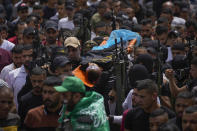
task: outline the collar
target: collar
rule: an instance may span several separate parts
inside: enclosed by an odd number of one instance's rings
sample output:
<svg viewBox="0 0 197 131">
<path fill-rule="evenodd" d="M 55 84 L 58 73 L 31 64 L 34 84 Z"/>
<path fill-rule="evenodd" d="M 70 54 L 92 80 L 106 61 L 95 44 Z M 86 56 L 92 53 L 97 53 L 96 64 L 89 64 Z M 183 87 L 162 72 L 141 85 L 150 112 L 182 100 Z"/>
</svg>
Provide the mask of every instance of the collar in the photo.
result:
<svg viewBox="0 0 197 131">
<path fill-rule="evenodd" d="M 20 68 L 20 72 L 25 73 L 26 73 L 26 71 L 24 66 L 23 64 Z"/>
<path fill-rule="evenodd" d="M 60 107 L 62 108 L 60 108 L 55 112 L 53 113 L 58 115 L 59 115 L 60 117 L 63 111 L 63 106 Z M 47 115 L 54 114 L 51 112 L 49 112 L 46 107 L 45 105 L 44 107 L 44 114 Z"/>
</svg>

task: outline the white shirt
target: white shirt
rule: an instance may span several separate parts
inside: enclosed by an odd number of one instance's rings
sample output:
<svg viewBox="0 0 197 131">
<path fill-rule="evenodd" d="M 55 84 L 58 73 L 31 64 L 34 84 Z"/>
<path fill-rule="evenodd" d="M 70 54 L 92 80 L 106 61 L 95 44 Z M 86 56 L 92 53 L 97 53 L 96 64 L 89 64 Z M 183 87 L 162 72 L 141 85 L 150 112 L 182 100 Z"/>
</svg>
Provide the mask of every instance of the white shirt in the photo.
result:
<svg viewBox="0 0 197 131">
<path fill-rule="evenodd" d="M 108 103 L 109 107 L 110 115 L 115 115 L 116 106 L 116 102 L 111 103 L 109 100 Z"/>
<path fill-rule="evenodd" d="M 169 61 L 173 60 L 172 52 L 171 47 L 167 47 L 168 51 L 168 57 L 166 61 L 167 62 L 171 62 Z"/>
<path fill-rule="evenodd" d="M 58 23 L 58 30 L 62 29 L 60 28 L 67 29 L 73 30 L 74 29 L 74 25 L 73 20 L 68 20 L 68 17 L 67 17 L 60 19 Z"/>
<path fill-rule="evenodd" d="M 17 96 L 19 92 L 25 84 L 26 82 L 26 78 L 27 74 L 23 65 L 21 67 L 11 71 L 12 72 L 9 72 L 8 82 L 7 82 L 10 88 L 13 90 L 14 94 L 14 101 L 16 105 L 16 109 L 18 110 L 18 105 Z"/>
<path fill-rule="evenodd" d="M 93 5 L 97 6 L 100 2 L 102 0 L 93 1 L 89 0 L 86 2 L 87 6 L 92 6 Z"/>
<path fill-rule="evenodd" d="M 16 45 L 6 40 L 3 40 L 3 42 L 0 46 L 0 48 L 2 48 L 8 51 L 9 51 L 13 50 L 11 49 Z"/>
<path fill-rule="evenodd" d="M 51 20 L 57 23 L 58 25 L 59 19 L 59 13 L 57 12 L 54 16 L 50 17 L 50 21 Z"/>
<path fill-rule="evenodd" d="M 8 81 L 8 76 L 10 71 L 14 70 L 14 66 L 15 68 L 14 63 L 12 63 L 8 65 L 3 68 L 1 72 L 0 77 L 2 79 L 6 82 Z"/>
<path fill-rule="evenodd" d="M 186 22 L 186 20 L 182 18 L 178 17 L 175 17 L 174 15 L 171 25 L 171 27 L 182 26 L 184 26 Z"/>
</svg>

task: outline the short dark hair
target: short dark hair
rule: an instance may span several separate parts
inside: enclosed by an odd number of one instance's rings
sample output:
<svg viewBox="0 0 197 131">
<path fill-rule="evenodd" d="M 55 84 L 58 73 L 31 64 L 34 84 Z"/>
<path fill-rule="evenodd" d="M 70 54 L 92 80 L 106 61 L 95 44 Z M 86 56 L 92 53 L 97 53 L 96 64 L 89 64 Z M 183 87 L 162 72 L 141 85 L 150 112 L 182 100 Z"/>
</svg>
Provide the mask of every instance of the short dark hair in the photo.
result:
<svg viewBox="0 0 197 131">
<path fill-rule="evenodd" d="M 158 131 L 181 131 L 179 129 L 175 124 L 167 122 L 167 123 L 164 124 L 159 127 Z"/>
<path fill-rule="evenodd" d="M 23 25 L 28 24 L 26 22 L 22 21 L 19 20 L 16 24 L 15 26 L 15 30 L 18 30 L 18 25 Z"/>
<path fill-rule="evenodd" d="M 146 17 L 156 16 L 156 13 L 151 9 L 147 9 L 146 12 Z"/>
<path fill-rule="evenodd" d="M 57 5 L 63 5 L 64 4 L 64 0 L 58 0 L 57 3 Z"/>
<path fill-rule="evenodd" d="M 105 27 L 106 25 L 106 23 L 102 21 L 99 22 L 95 24 L 95 29 L 101 27 Z"/>
<path fill-rule="evenodd" d="M 149 117 L 153 118 L 154 117 L 160 116 L 166 114 L 167 116 L 167 112 L 163 109 L 161 108 L 157 108 L 159 109 L 154 110 L 150 115 Z"/>
<path fill-rule="evenodd" d="M 2 25 L 0 25 L 0 31 L 4 31 L 8 32 L 8 26 L 4 24 Z"/>
<path fill-rule="evenodd" d="M 12 48 L 11 53 L 21 54 L 23 50 L 23 45 L 16 45 Z"/>
<path fill-rule="evenodd" d="M 30 71 L 30 75 L 39 75 L 46 74 L 46 71 L 40 67 L 38 66 L 36 67 L 35 67 Z"/>
<path fill-rule="evenodd" d="M 162 35 L 163 33 L 167 33 L 168 31 L 168 27 L 162 25 L 158 25 L 156 28 L 156 34 L 158 35 Z"/>
<path fill-rule="evenodd" d="M 183 91 L 185 92 L 181 92 L 177 95 L 176 99 L 180 98 L 185 99 L 192 99 L 193 98 L 193 94 L 192 93 L 188 91 Z"/>
<path fill-rule="evenodd" d="M 191 64 L 197 66 L 197 57 L 194 57 L 191 62 Z"/>
<path fill-rule="evenodd" d="M 143 19 L 141 22 L 142 25 L 152 24 L 152 22 L 150 18 L 145 18 L 147 19 Z"/>
<path fill-rule="evenodd" d="M 33 6 L 33 10 L 38 10 L 43 9 L 43 6 L 39 4 L 37 4 Z"/>
<path fill-rule="evenodd" d="M 157 21 L 158 24 L 168 23 L 168 19 L 165 17 L 159 17 L 159 19 Z"/>
<path fill-rule="evenodd" d="M 191 106 L 185 109 L 185 113 L 193 113 L 197 112 L 197 105 L 192 105 L 194 106 Z"/>
<path fill-rule="evenodd" d="M 189 21 L 186 21 L 185 25 L 187 29 L 188 28 L 191 26 L 193 26 L 196 31 L 197 29 L 197 22 L 195 20 L 191 19 L 187 20 Z"/>
<path fill-rule="evenodd" d="M 32 21 L 34 21 L 34 23 L 39 23 L 37 22 L 41 19 L 39 15 L 35 13 L 30 14 L 28 17 L 27 15 L 26 22 L 28 24 Z"/>
<path fill-rule="evenodd" d="M 143 79 L 145 80 L 141 80 L 137 81 L 137 87 L 136 85 L 137 89 L 137 90 L 141 90 L 145 89 L 146 90 L 150 93 L 151 93 L 151 94 L 155 92 L 158 93 L 158 88 L 156 84 L 153 80 L 149 79 Z"/>
<path fill-rule="evenodd" d="M 28 50 L 33 49 L 33 45 L 31 44 L 24 44 L 23 46 L 23 50 Z"/>
<path fill-rule="evenodd" d="M 50 76 L 45 79 L 47 80 L 44 80 L 44 85 L 51 86 L 57 86 L 61 85 L 62 81 L 60 77 L 52 76 Z"/>
<path fill-rule="evenodd" d="M 173 13 L 171 9 L 169 8 L 165 8 L 161 10 L 163 11 L 161 13 L 173 15 Z"/>
<path fill-rule="evenodd" d="M 98 6 L 97 8 L 99 9 L 103 8 L 107 8 L 107 5 L 105 1 L 101 1 Z"/>
</svg>

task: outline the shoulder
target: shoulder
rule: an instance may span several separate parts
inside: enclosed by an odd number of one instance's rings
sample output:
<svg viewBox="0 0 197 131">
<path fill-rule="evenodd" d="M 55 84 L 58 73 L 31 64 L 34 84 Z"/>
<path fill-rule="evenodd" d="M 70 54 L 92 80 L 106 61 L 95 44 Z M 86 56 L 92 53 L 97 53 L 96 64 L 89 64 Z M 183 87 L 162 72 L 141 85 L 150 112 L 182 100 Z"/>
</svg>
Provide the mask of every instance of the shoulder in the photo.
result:
<svg viewBox="0 0 197 131">
<path fill-rule="evenodd" d="M 7 57 L 7 56 L 10 57 L 11 57 L 11 56 L 10 52 L 2 47 L 0 49 L 0 55 L 3 55 Z"/>
<path fill-rule="evenodd" d="M 44 112 L 44 105 L 42 105 L 40 106 L 29 110 L 25 118 L 25 121 L 24 122 L 27 127 L 31 127 L 34 126 L 35 122 L 38 122 L 41 117 L 42 119 Z"/>
<path fill-rule="evenodd" d="M 18 74 L 20 70 L 20 68 L 17 68 L 9 72 L 9 76 L 11 76 L 16 77 Z"/>
<path fill-rule="evenodd" d="M 14 64 L 12 63 L 8 65 L 3 68 L 2 71 L 10 71 L 14 69 Z"/>
<path fill-rule="evenodd" d="M 30 98 L 31 100 L 32 96 L 32 92 L 31 91 L 21 97 L 21 102 L 24 102 L 29 101 Z"/>
<path fill-rule="evenodd" d="M 16 45 L 11 42 L 7 40 L 4 40 L 3 43 L 8 44 L 10 46 L 14 47 Z"/>
<path fill-rule="evenodd" d="M 17 114 L 11 113 L 8 114 L 8 119 L 15 119 L 19 120 L 20 118 Z"/>
<path fill-rule="evenodd" d="M 7 119 L 7 121 L 8 125 L 12 126 L 19 125 L 20 119 L 20 118 L 17 114 L 9 113 Z"/>
<path fill-rule="evenodd" d="M 175 117 L 171 119 L 167 122 L 170 123 L 176 124 L 176 117 Z"/>
<path fill-rule="evenodd" d="M 66 18 L 62 18 L 59 20 L 59 24 L 63 23 L 68 21 L 68 17 L 64 17 Z"/>
<path fill-rule="evenodd" d="M 169 118 L 170 119 L 174 118 L 176 116 L 174 112 L 168 108 L 164 106 L 161 106 L 161 108 L 165 110 L 168 114 Z"/>
<path fill-rule="evenodd" d="M 138 107 L 134 108 L 128 111 L 126 115 L 127 117 L 131 117 L 135 115 L 139 115 L 143 113 L 144 112 L 142 108 Z"/>
<path fill-rule="evenodd" d="M 43 111 L 44 113 L 44 105 L 41 105 L 41 106 L 34 108 L 30 110 L 29 111 L 27 115 L 40 115 L 40 117 Z"/>
</svg>

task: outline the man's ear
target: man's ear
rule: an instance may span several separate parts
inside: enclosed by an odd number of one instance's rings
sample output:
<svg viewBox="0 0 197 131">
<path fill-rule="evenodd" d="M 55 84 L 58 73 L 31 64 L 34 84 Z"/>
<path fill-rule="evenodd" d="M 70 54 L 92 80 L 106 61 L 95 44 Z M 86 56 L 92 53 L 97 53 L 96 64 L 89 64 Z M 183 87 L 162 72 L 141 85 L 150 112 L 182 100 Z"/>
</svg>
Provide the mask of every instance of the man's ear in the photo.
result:
<svg viewBox="0 0 197 131">
<path fill-rule="evenodd" d="M 152 95 L 153 100 L 157 100 L 157 97 L 158 95 L 155 91 Z"/>
<path fill-rule="evenodd" d="M 58 69 L 55 69 L 54 74 L 55 72 L 55 76 L 56 74 L 58 77 L 59 73 Z"/>
</svg>

